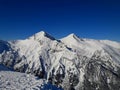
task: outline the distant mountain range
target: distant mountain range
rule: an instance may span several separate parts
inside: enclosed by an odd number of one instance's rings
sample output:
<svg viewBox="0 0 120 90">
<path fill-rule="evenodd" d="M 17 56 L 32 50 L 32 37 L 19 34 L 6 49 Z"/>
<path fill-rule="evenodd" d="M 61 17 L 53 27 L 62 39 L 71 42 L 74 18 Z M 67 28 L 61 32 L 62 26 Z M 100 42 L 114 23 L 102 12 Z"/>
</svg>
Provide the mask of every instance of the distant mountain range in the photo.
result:
<svg viewBox="0 0 120 90">
<path fill-rule="evenodd" d="M 47 33 L 43 31 L 37 33 L 30 37 L 24 40 L 6 41 L 0 40 L 0 64 L 4 65 L 16 71 L 24 73 L 32 74 L 46 80 L 48 82 L 59 87 L 61 87 L 65 90 L 120 90 L 120 43 L 118 42 L 107 40 L 100 40 L 88 39 L 80 38 L 74 34 L 71 34 L 59 40 L 54 38 L 54 37 Z"/>
</svg>

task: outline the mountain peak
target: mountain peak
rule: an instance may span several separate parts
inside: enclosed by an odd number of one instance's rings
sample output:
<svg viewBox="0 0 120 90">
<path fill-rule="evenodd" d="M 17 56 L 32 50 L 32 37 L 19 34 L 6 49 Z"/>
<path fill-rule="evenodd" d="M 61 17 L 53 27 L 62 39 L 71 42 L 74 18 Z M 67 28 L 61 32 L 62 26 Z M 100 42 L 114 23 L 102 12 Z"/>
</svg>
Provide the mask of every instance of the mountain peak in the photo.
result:
<svg viewBox="0 0 120 90">
<path fill-rule="evenodd" d="M 68 37 L 72 38 L 77 37 L 74 33 L 72 33 L 67 36 Z"/>
<path fill-rule="evenodd" d="M 54 40 L 56 39 L 44 31 L 41 31 L 37 33 L 30 37 L 29 39 L 35 39 L 39 40 L 43 38 L 48 38 L 52 40 Z"/>
<path fill-rule="evenodd" d="M 66 37 L 64 37 L 68 39 L 72 39 L 79 40 L 80 39 L 79 36 L 78 36 L 73 33 L 70 34 Z"/>
<path fill-rule="evenodd" d="M 47 33 L 45 31 L 41 31 L 37 33 L 34 35 L 45 36 Z"/>
<path fill-rule="evenodd" d="M 82 39 L 78 37 L 80 36 L 78 36 L 73 33 L 72 33 L 67 36 L 61 39 L 61 41 L 66 43 L 66 42 L 70 45 L 78 45 L 79 42 L 80 44 L 80 42 L 85 40 Z"/>
</svg>

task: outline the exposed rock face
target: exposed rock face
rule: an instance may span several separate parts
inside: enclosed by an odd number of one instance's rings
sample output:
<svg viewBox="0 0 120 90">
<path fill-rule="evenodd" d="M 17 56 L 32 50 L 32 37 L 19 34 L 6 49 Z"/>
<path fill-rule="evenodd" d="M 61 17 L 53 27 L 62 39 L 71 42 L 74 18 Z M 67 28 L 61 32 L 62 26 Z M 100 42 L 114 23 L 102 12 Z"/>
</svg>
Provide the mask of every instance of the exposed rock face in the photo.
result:
<svg viewBox="0 0 120 90">
<path fill-rule="evenodd" d="M 120 88 L 120 79 L 119 68 L 116 67 L 118 66 L 110 66 L 111 63 L 108 61 L 107 62 L 107 63 L 101 60 L 101 58 L 97 58 L 96 60 L 94 59 L 90 60 L 88 64 L 86 66 L 85 71 L 86 69 L 85 73 L 84 88 L 86 90 L 100 90 L 98 89 L 103 90 L 119 90 Z M 114 67 L 118 68 L 117 69 L 117 71 L 114 71 Z M 108 66 L 107 64 L 108 64 L 109 64 Z"/>
<path fill-rule="evenodd" d="M 40 77 L 40 78 L 44 78 L 48 80 L 51 83 L 62 87 L 66 90 L 119 90 L 120 88 L 120 43 L 115 42 L 106 40 L 100 40 L 100 41 L 88 39 L 81 39 L 75 35 L 71 34 L 63 39 L 57 40 L 53 37 L 46 33 L 42 31 L 24 40 L 12 41 L 10 42 L 0 41 L 0 63 L 12 68 L 17 71 L 21 72 L 30 73 Z"/>
</svg>

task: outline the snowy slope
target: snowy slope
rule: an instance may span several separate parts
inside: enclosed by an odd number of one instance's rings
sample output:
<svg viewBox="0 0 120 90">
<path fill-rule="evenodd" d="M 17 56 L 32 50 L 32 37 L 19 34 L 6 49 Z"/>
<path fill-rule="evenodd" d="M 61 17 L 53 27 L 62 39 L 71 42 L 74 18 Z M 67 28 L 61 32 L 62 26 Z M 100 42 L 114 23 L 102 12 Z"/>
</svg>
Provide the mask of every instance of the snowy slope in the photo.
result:
<svg viewBox="0 0 120 90">
<path fill-rule="evenodd" d="M 0 65 L 0 90 L 25 90 L 23 89 L 28 90 L 38 89 L 38 90 L 42 87 L 43 81 L 44 80 L 36 80 L 38 79 L 34 76 L 23 73 L 15 72 L 8 69 L 2 65 Z"/>
<path fill-rule="evenodd" d="M 27 73 L 38 76 L 47 80 L 48 82 L 60 87 L 62 87 L 66 90 L 74 89 L 79 90 L 97 90 L 97 88 L 103 90 L 113 90 L 114 86 L 117 90 L 120 84 L 119 79 L 120 81 L 119 75 L 120 77 L 120 43 L 114 41 L 104 40 L 100 40 L 88 39 L 80 38 L 74 34 L 71 34 L 59 40 L 56 39 L 47 33 L 43 31 L 42 31 L 38 33 L 37 33 L 30 37 L 24 40 L 10 41 L 11 42 L 0 41 L 0 48 L 1 46 L 0 53 L 0 63 L 17 71 Z M 92 84 L 94 83 L 95 85 Z"/>
<path fill-rule="evenodd" d="M 81 39 L 75 35 L 73 34 L 71 34 L 66 37 L 61 39 L 61 41 L 69 47 L 73 49 L 75 51 L 82 54 L 83 55 L 88 56 L 86 57 L 91 57 L 94 53 L 94 52 L 98 50 L 98 51 L 102 51 L 108 54 L 114 58 L 114 62 L 115 61 L 120 64 L 120 58 L 119 60 L 120 56 L 120 43 L 118 43 L 114 41 L 104 40 L 100 40 L 86 39 Z M 102 54 L 104 54 L 103 52 Z"/>
<path fill-rule="evenodd" d="M 79 52 L 82 52 L 83 55 L 85 52 L 85 55 L 88 55 L 88 58 L 90 54 L 90 56 L 97 50 L 105 50 L 106 48 L 110 48 L 110 47 L 114 49 L 116 49 L 120 51 L 120 43 L 115 42 L 113 41 L 105 40 L 101 40 L 87 39 L 82 39 L 77 36 L 74 34 L 72 34 L 68 35 L 68 36 L 61 39 L 62 42 L 71 48 L 75 50 L 79 50 L 77 51 L 81 50 L 83 50 Z M 107 50 L 108 52 L 110 51 L 108 50 Z"/>
<path fill-rule="evenodd" d="M 46 82 L 47 81 L 43 79 L 39 79 L 39 78 L 32 75 L 18 72 L 16 72 L 8 68 L 3 65 L 0 64 L 0 90 L 62 90 L 62 89 L 52 85 Z"/>
</svg>

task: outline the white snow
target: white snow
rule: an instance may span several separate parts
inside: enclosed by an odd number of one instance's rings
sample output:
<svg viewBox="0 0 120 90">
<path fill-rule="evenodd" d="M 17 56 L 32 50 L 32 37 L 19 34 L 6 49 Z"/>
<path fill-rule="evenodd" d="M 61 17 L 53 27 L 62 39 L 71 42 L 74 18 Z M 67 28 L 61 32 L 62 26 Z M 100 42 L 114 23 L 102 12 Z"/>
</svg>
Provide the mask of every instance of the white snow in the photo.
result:
<svg viewBox="0 0 120 90">
<path fill-rule="evenodd" d="M 29 74 L 22 73 L 9 70 L 9 69 L 2 65 L 0 65 L 0 90 L 35 90 L 33 89 L 39 90 L 42 85 L 43 84 L 44 84 L 43 80 L 41 79 L 36 79 L 38 78 L 34 76 Z"/>
<path fill-rule="evenodd" d="M 114 41 L 106 40 L 101 40 L 87 39 L 81 39 L 73 34 L 72 34 L 68 35 L 68 36 L 61 39 L 61 41 L 69 47 L 73 49 L 77 52 L 88 57 L 91 57 L 93 55 L 95 51 L 100 50 L 98 51 L 103 51 L 111 55 L 116 61 L 120 63 L 120 58 L 119 60 L 120 56 L 120 43 Z M 103 52 L 102 54 L 104 54 Z"/>
</svg>

